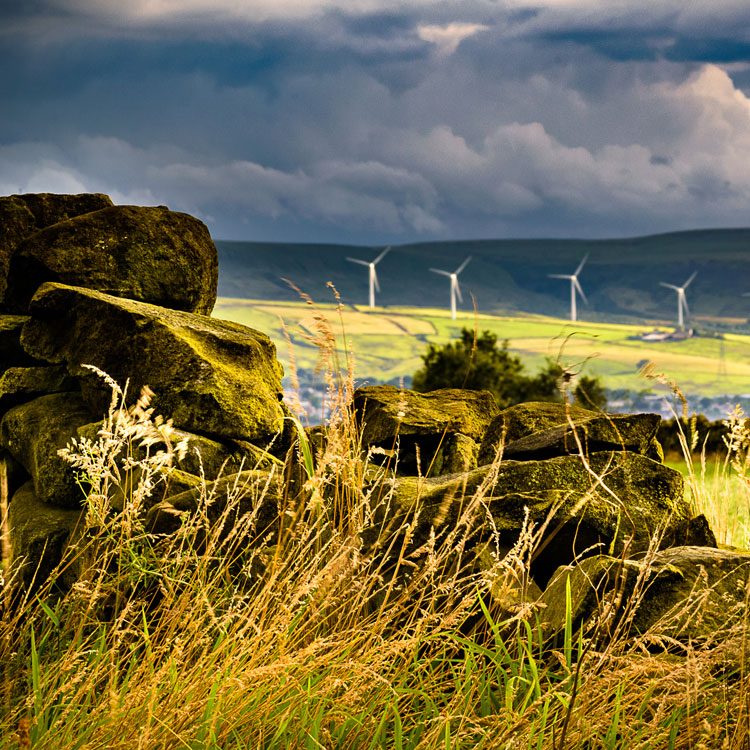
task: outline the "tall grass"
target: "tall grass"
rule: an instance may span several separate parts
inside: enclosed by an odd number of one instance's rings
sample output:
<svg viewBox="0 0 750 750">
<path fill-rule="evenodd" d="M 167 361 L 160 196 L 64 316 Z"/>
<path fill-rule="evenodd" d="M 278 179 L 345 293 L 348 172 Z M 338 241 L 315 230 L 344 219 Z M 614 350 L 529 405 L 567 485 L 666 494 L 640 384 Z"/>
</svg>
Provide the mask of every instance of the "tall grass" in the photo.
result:
<svg viewBox="0 0 750 750">
<path fill-rule="evenodd" d="M 649 649 L 649 633 L 636 638 L 625 629 L 587 633 L 575 629 L 569 606 L 565 630 L 555 642 L 544 637 L 536 608 L 523 594 L 539 529 L 527 528 L 515 549 L 489 566 L 479 566 L 467 543 L 487 521 L 482 500 L 487 485 L 466 499 L 456 527 L 418 537 L 419 505 L 397 530 L 390 527 L 389 466 L 376 466 L 362 449 L 350 406 L 353 385 L 350 362 L 339 363 L 329 328 L 321 315 L 317 337 L 329 386 L 331 418 L 319 443 L 296 423 L 298 436 L 283 469 L 255 473 L 251 480 L 220 495 L 205 485 L 196 512 L 182 514 L 178 531 L 168 536 L 151 535 L 143 520 L 184 445 L 174 445 L 170 423 L 155 417 L 146 391 L 131 408 L 114 383 L 111 410 L 97 439 L 72 445 L 67 455 L 89 489 L 81 525 L 56 573 L 31 588 L 20 583 L 20 569 L 4 548 L 0 656 L 3 665 L 0 733 L 2 748 L 182 748 L 194 750 L 250 748 L 750 748 L 750 672 L 747 667 L 748 621 L 736 624 L 712 644 L 682 644 L 676 652 Z M 60 583 L 72 568 L 78 581 L 67 589 Z M 516 592 L 515 604 L 490 592 Z M 0 510 L 7 507 L 7 491 L 2 491 Z"/>
</svg>

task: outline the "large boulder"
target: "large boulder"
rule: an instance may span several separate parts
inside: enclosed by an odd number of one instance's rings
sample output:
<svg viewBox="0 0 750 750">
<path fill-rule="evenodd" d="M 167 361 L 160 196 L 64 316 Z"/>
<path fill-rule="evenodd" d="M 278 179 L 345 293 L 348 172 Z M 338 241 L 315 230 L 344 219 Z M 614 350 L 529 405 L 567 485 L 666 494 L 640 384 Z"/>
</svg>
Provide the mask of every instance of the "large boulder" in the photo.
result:
<svg viewBox="0 0 750 750">
<path fill-rule="evenodd" d="M 18 566 L 21 580 L 26 586 L 37 586 L 46 580 L 62 560 L 66 547 L 83 528 L 83 510 L 74 510 L 55 507 L 39 500 L 30 481 L 14 492 L 9 507 L 8 522 L 12 559 L 12 566 Z M 66 589 L 76 580 L 77 572 L 72 561 L 67 569 L 59 571 L 60 575 L 58 583 Z"/>
<path fill-rule="evenodd" d="M 7 278 L 11 257 L 19 244 L 27 237 L 39 230 L 63 220 L 114 205 L 107 195 L 97 194 L 63 195 L 43 193 L 41 194 L 29 194 L 0 197 L 0 308 L 2 308 L 7 284 Z"/>
<path fill-rule="evenodd" d="M 464 471 L 475 468 L 479 442 L 498 409 L 494 396 L 490 392 L 455 389 L 444 389 L 423 393 L 387 386 L 371 386 L 357 389 L 354 395 L 354 406 L 361 429 L 361 441 L 364 448 L 375 446 L 389 451 L 398 447 L 397 459 L 399 472 L 405 474 L 423 474 L 433 476 Z"/>
<path fill-rule="evenodd" d="M 542 543 L 538 547 L 532 563 L 532 574 L 537 584 L 543 587 L 557 568 L 582 556 L 606 552 L 629 555 L 647 549 L 654 535 L 660 535 L 662 547 L 685 543 L 714 544 L 713 535 L 699 536 L 703 524 L 693 522 L 690 509 L 683 496 L 683 481 L 680 473 L 638 454 L 621 452 L 592 453 L 586 461 L 575 455 L 525 462 L 505 461 L 496 467 L 484 466 L 465 474 L 434 478 L 404 477 L 386 482 L 381 494 L 389 500 L 383 503 L 373 531 L 373 540 L 383 526 L 398 534 L 408 527 L 415 547 L 424 543 L 433 527 L 439 533 L 456 528 L 471 507 L 479 535 L 497 534 L 501 547 L 508 549 L 517 541 L 526 517 L 539 528 L 546 523 Z"/>
<path fill-rule="evenodd" d="M 632 414 L 610 415 L 560 403 L 542 402 L 529 402 L 507 408 L 496 416 L 486 430 L 479 452 L 479 464 L 486 464 L 494 460 L 502 444 L 502 457 L 517 460 L 540 459 L 569 454 L 614 450 L 632 451 L 659 460 L 661 456 L 655 437 L 661 420 L 657 414 Z"/>
<path fill-rule="evenodd" d="M 659 551 L 649 560 L 624 560 L 606 555 L 589 557 L 576 565 L 565 566 L 558 569 L 540 599 L 540 616 L 547 634 L 551 636 L 563 631 L 566 621 L 566 588 L 570 590 L 569 616 L 574 626 L 594 626 L 614 628 L 626 615 L 628 625 L 635 634 L 650 631 L 652 636 L 693 641 L 717 638 L 723 632 L 747 618 L 748 583 L 750 579 L 750 552 L 734 551 L 697 546 L 681 546 Z"/>
<path fill-rule="evenodd" d="M 169 308 L 209 315 L 216 300 L 218 275 L 218 258 L 216 248 L 204 224 L 192 216 L 171 211 L 163 207 L 113 206 L 58 222 L 30 236 L 17 247 L 10 261 L 6 305 L 10 311 L 25 313 L 33 295 L 42 283 L 50 281 L 94 289 L 115 296 L 138 300 Z"/>
<path fill-rule="evenodd" d="M 78 394 L 62 393 L 43 396 L 11 408 L 0 421 L 0 444 L 21 464 L 32 479 L 35 495 L 39 501 L 64 507 L 80 507 L 84 497 L 83 491 L 77 483 L 73 470 L 56 452 L 60 449 L 66 447 L 72 437 L 77 436 L 77 428 L 92 421 L 92 413 Z"/>
<path fill-rule="evenodd" d="M 154 405 L 158 412 L 173 419 L 174 425 L 180 429 L 214 438 L 256 441 L 265 440 L 283 429 L 285 412 L 282 404 L 281 367 L 276 359 L 274 345 L 264 334 L 239 324 L 115 297 L 91 290 L 51 283 L 43 285 L 32 301 L 30 321 L 23 327 L 22 344 L 30 354 L 53 364 L 65 363 L 69 373 L 81 379 L 84 399 L 100 413 L 109 400 L 109 393 L 101 391 L 101 380 L 82 365 L 92 365 L 107 373 L 119 383 L 129 382 L 129 393 L 135 397 L 145 385 L 156 390 Z"/>
</svg>

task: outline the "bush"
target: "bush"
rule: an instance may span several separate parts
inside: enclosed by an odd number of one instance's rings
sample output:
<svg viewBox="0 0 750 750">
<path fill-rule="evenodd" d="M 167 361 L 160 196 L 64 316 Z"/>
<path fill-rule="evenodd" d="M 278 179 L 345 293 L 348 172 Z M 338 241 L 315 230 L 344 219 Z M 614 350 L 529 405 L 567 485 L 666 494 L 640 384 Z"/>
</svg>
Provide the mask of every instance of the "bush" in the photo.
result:
<svg viewBox="0 0 750 750">
<path fill-rule="evenodd" d="M 497 335 L 486 330 L 477 336 L 471 330 L 463 328 L 459 340 L 440 346 L 432 344 L 423 356 L 423 365 L 413 376 L 413 389 L 423 392 L 443 388 L 464 388 L 474 390 L 488 390 L 493 393 L 501 408 L 528 401 L 561 401 L 568 384 L 564 368 L 556 360 L 548 359 L 544 367 L 535 375 L 528 375 L 520 358 L 509 351 L 507 339 L 499 344 Z M 573 392 L 574 401 L 585 408 L 603 408 L 607 405 L 604 388 L 597 377 L 583 376 L 577 379 Z"/>
</svg>

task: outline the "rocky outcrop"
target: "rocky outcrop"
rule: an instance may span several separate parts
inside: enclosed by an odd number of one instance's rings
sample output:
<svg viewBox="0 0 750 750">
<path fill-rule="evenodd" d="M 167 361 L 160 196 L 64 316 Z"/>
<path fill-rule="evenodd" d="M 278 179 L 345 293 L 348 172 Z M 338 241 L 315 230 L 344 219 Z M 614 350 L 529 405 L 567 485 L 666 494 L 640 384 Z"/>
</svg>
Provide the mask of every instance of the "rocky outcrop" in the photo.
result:
<svg viewBox="0 0 750 750">
<path fill-rule="evenodd" d="M 45 193 L 43 194 L 29 194 L 0 197 L 0 310 L 4 309 L 4 304 L 10 260 L 16 249 L 25 239 L 39 230 L 70 218 L 113 206 L 111 199 L 107 195 L 97 194 L 63 195 Z"/>
<path fill-rule="evenodd" d="M 167 308 L 209 315 L 217 298 L 218 258 L 216 249 L 204 224 L 190 215 L 170 211 L 164 207 L 113 206 L 55 223 L 30 236 L 16 247 L 9 264 L 5 307 L 12 311 L 25 314 L 32 297 L 42 283 L 50 281 L 98 290 L 111 295 L 150 303 Z"/>
</svg>

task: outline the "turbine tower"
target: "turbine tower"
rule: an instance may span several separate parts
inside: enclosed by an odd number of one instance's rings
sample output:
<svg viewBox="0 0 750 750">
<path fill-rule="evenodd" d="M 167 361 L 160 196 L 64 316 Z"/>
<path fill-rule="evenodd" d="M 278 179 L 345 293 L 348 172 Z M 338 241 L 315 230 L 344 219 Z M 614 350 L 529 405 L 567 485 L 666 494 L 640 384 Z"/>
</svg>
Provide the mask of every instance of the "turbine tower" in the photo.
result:
<svg viewBox="0 0 750 750">
<path fill-rule="evenodd" d="M 577 292 L 586 304 L 588 304 L 587 299 L 579 282 L 578 277 L 586 262 L 589 256 L 588 252 L 577 268 L 574 274 L 570 275 L 554 274 L 548 274 L 548 277 L 553 278 L 570 280 L 570 320 L 574 323 L 577 319 Z"/>
<path fill-rule="evenodd" d="M 661 286 L 674 290 L 677 294 L 678 324 L 679 329 L 684 331 L 685 327 L 685 321 L 689 314 L 689 309 L 687 304 L 685 291 L 697 275 L 696 270 L 682 286 L 678 286 L 660 281 Z"/>
<path fill-rule="evenodd" d="M 380 291 L 380 287 L 375 267 L 385 256 L 391 250 L 390 246 L 384 249 L 373 261 L 369 262 L 349 257 L 346 258 L 348 261 L 362 265 L 369 268 L 369 308 L 375 308 L 375 290 Z"/>
<path fill-rule="evenodd" d="M 458 279 L 459 274 L 463 271 L 470 261 L 473 256 L 468 256 L 462 263 L 453 273 L 447 272 L 443 270 L 432 268 L 428 269 L 432 272 L 448 277 L 450 280 L 450 296 L 451 318 L 456 321 L 456 300 L 463 302 Z"/>
</svg>

